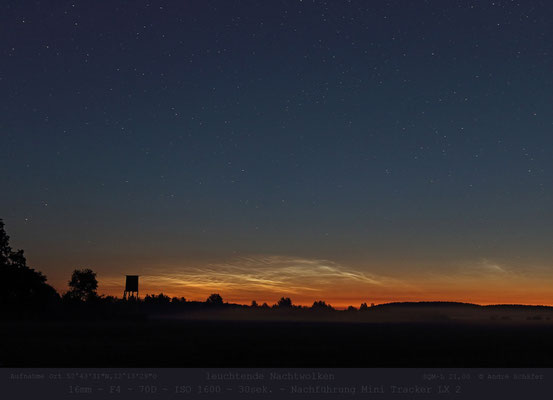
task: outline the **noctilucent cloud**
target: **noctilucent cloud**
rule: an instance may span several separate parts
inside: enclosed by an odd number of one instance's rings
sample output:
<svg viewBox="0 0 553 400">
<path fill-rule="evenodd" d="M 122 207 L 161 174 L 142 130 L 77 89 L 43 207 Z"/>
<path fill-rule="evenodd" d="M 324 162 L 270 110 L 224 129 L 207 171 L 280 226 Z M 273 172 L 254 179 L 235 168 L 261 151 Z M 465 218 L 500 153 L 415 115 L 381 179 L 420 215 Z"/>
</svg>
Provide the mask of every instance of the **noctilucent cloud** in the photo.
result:
<svg viewBox="0 0 553 400">
<path fill-rule="evenodd" d="M 338 306 L 371 302 L 414 300 L 450 300 L 483 303 L 553 304 L 553 23 L 553 6 L 547 2 L 485 1 L 194 1 L 24 2 L 9 0 L 0 5 L 0 136 L 0 212 L 14 247 L 24 249 L 30 265 L 44 272 L 59 291 L 65 291 L 72 269 L 86 267 L 98 272 L 100 293 L 122 296 L 124 274 L 141 274 L 141 293 L 160 293 L 202 300 L 216 291 L 228 302 L 273 301 L 286 295 L 299 304 L 321 299 Z"/>
</svg>

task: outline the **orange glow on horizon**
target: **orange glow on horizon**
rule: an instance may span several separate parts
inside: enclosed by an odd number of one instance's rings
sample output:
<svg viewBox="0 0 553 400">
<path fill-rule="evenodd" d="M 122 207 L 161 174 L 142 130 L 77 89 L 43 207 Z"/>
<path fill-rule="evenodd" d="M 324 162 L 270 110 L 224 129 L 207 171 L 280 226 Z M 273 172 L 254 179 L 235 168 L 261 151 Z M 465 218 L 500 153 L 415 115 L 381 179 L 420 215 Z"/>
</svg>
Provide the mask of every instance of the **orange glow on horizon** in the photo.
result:
<svg viewBox="0 0 553 400">
<path fill-rule="evenodd" d="M 358 308 L 364 302 L 370 306 L 372 302 L 376 305 L 397 302 L 456 302 L 483 305 L 509 304 L 553 306 L 553 300 L 550 293 L 533 293 L 525 297 L 519 297 L 513 298 L 508 292 L 491 296 L 480 295 L 476 293 L 465 297 L 452 293 L 430 294 L 419 296 L 404 293 L 390 296 L 343 297 L 343 293 L 330 294 L 326 297 L 296 296 L 284 293 L 279 297 L 264 297 L 260 296 L 254 297 L 244 297 L 239 294 L 227 295 L 223 291 L 219 292 L 225 302 L 230 303 L 248 305 L 254 300 L 260 305 L 266 303 L 270 306 L 277 303 L 280 297 L 290 297 L 294 305 L 310 306 L 316 301 L 322 300 L 338 309 L 344 309 L 350 306 Z M 204 296 L 189 296 L 185 293 L 158 290 L 154 288 L 141 288 L 140 299 L 148 295 L 157 295 L 161 293 L 172 298 L 175 297 L 179 298 L 183 297 L 188 301 L 205 301 L 209 295 L 216 292 L 206 291 Z M 105 291 L 100 294 L 122 298 L 122 290 L 118 291 Z"/>
<path fill-rule="evenodd" d="M 259 304 L 273 305 L 282 297 L 289 297 L 295 305 L 311 306 L 314 301 L 322 300 L 336 308 L 359 307 L 361 303 L 376 304 L 395 302 L 441 301 L 470 303 L 483 305 L 500 304 L 553 305 L 552 281 L 544 268 L 521 270 L 491 262 L 483 261 L 457 267 L 403 270 L 391 267 L 385 270 L 390 274 L 364 272 L 368 269 L 349 267 L 327 260 L 280 256 L 250 256 L 217 263 L 198 262 L 194 265 L 168 264 L 133 268 L 127 273 L 140 275 L 139 292 L 142 298 L 149 294 L 164 294 L 170 297 L 183 297 L 190 301 L 205 301 L 210 294 L 219 293 L 225 302 L 250 305 L 253 299 Z M 125 272 L 110 268 L 98 272 L 99 294 L 122 297 Z M 61 294 L 66 291 L 66 279 L 51 282 Z"/>
</svg>

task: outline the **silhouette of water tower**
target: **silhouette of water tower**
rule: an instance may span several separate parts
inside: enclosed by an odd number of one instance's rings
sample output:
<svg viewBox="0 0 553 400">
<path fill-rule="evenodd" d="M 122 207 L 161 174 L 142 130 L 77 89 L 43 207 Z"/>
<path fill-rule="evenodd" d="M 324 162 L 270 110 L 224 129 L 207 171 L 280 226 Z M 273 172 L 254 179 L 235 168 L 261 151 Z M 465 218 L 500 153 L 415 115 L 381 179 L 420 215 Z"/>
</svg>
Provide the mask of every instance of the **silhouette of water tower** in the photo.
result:
<svg viewBox="0 0 553 400">
<path fill-rule="evenodd" d="M 138 280 L 139 276 L 137 275 L 126 275 L 126 281 L 124 294 L 123 299 L 129 299 L 134 298 L 138 299 Z"/>
</svg>

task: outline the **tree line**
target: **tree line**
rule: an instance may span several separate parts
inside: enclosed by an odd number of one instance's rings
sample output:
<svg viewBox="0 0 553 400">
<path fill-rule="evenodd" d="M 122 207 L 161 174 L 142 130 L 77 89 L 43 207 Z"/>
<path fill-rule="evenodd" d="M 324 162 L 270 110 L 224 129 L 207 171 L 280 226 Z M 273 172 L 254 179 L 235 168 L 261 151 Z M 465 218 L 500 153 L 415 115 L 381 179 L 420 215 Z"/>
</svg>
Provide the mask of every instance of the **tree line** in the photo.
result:
<svg viewBox="0 0 553 400">
<path fill-rule="evenodd" d="M 0 219 L 0 310 L 2 314 L 14 314 L 20 315 L 39 314 L 49 310 L 53 310 L 60 305 L 76 306 L 84 304 L 88 305 L 141 304 L 155 308 L 184 306 L 193 307 L 201 306 L 214 308 L 219 307 L 239 307 L 263 310 L 268 309 L 278 309 L 283 310 L 306 309 L 321 311 L 333 311 L 334 307 L 322 300 L 315 301 L 310 307 L 295 305 L 289 297 L 281 297 L 278 302 L 270 306 L 266 303 L 259 305 L 254 299 L 249 306 L 225 303 L 220 295 L 216 293 L 212 294 L 203 302 L 189 301 L 182 297 L 170 297 L 162 293 L 155 295 L 148 294 L 142 299 L 133 298 L 126 300 L 111 296 L 102 296 L 97 293 L 98 284 L 96 273 L 88 268 L 74 270 L 68 283 L 69 290 L 60 296 L 56 290 L 48 284 L 46 276 L 40 272 L 28 266 L 23 250 L 13 250 L 9 242 L 10 238 L 6 232 L 3 220 Z M 358 309 L 352 306 L 346 310 L 350 311 L 364 311 L 370 307 L 364 302 Z"/>
</svg>

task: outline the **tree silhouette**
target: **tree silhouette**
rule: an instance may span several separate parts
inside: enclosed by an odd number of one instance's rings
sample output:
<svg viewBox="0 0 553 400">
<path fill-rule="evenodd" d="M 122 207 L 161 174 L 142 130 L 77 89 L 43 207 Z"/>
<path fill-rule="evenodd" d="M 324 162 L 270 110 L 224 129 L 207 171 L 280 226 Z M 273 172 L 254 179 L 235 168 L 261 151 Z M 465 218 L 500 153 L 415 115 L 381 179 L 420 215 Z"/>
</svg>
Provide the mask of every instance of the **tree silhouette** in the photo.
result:
<svg viewBox="0 0 553 400">
<path fill-rule="evenodd" d="M 292 300 L 288 297 L 281 297 L 281 298 L 276 305 L 279 308 L 291 308 L 293 307 Z"/>
<path fill-rule="evenodd" d="M 9 265 L 10 259 L 13 253 L 11 248 L 9 244 L 9 237 L 6 232 L 4 228 L 4 224 L 2 219 L 0 219 L 0 266 L 4 267 L 5 266 Z"/>
<path fill-rule="evenodd" d="M 9 244 L 9 237 L 4 228 L 4 224 L 2 219 L 0 219 L 0 304 L 11 305 L 12 309 L 19 308 L 24 308 L 32 311 L 58 301 L 59 297 L 55 289 L 46 283 L 46 277 L 40 272 L 28 267 L 26 261 L 23 250 L 13 251 Z"/>
<path fill-rule="evenodd" d="M 368 310 L 368 306 L 367 303 L 362 303 L 360 306 L 359 310 L 362 311 L 366 311 Z"/>
<path fill-rule="evenodd" d="M 252 300 L 251 305 L 252 308 L 255 308 L 259 307 L 258 302 L 257 304 L 256 300 Z"/>
<path fill-rule="evenodd" d="M 222 297 L 218 294 L 211 294 L 206 300 L 206 304 L 213 305 L 223 305 L 223 301 Z"/>
<path fill-rule="evenodd" d="M 90 269 L 83 269 L 79 270 L 75 269 L 72 274 L 71 280 L 68 282 L 70 289 L 66 294 L 69 298 L 81 301 L 90 301 L 96 299 L 98 296 L 96 292 L 98 285 L 95 272 Z"/>
</svg>

